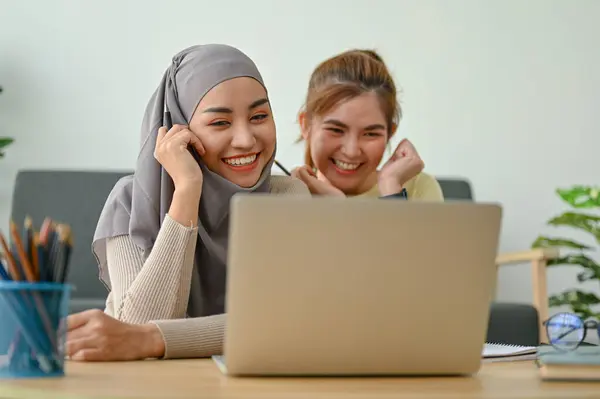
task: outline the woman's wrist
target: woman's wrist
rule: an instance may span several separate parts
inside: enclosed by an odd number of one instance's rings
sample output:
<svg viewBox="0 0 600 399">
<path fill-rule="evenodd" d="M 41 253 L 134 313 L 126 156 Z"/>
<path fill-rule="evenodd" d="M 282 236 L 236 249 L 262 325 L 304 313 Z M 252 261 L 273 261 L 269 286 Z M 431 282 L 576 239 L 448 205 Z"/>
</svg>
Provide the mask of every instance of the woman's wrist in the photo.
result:
<svg viewBox="0 0 600 399">
<path fill-rule="evenodd" d="M 164 339 L 161 332 L 157 325 L 153 323 L 148 324 L 140 325 L 140 332 L 143 338 L 141 339 L 142 345 L 143 358 L 162 358 L 165 353 L 165 344 Z"/>
<path fill-rule="evenodd" d="M 172 202 L 168 213 L 171 218 L 181 225 L 186 226 L 194 227 L 197 225 L 199 202 L 201 197 L 202 185 L 187 185 L 182 187 L 176 187 L 174 191 Z"/>
<path fill-rule="evenodd" d="M 201 196 L 203 182 L 201 178 L 198 180 L 191 180 L 183 182 L 184 183 L 175 184 L 174 193 L 177 194 L 187 196 Z"/>
<path fill-rule="evenodd" d="M 400 193 L 404 188 L 402 184 L 394 179 L 386 179 L 378 181 L 378 185 L 379 191 L 381 196 L 388 196 Z"/>
</svg>

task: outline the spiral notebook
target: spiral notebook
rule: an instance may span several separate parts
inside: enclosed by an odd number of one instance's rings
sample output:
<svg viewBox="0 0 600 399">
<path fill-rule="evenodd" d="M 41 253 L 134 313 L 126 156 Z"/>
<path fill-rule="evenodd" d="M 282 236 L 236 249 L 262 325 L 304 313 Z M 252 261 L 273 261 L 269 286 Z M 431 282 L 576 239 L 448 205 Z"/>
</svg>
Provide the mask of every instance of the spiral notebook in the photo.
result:
<svg viewBox="0 0 600 399">
<path fill-rule="evenodd" d="M 532 360 L 536 359 L 538 346 L 523 346 L 492 343 L 485 343 L 482 353 L 483 361 L 505 361 L 528 360 Z"/>
</svg>

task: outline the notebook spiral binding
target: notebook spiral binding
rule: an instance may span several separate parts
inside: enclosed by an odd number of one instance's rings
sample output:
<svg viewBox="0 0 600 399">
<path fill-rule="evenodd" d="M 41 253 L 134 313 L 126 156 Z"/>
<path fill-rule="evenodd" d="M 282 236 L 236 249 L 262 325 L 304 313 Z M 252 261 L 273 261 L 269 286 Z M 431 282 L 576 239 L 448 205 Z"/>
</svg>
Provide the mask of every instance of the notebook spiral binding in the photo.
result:
<svg viewBox="0 0 600 399">
<path fill-rule="evenodd" d="M 493 342 L 486 342 L 487 345 L 491 345 L 504 347 L 509 348 L 518 348 L 516 349 L 523 348 L 528 348 L 528 346 L 519 345 L 513 344 L 508 344 Z"/>
</svg>

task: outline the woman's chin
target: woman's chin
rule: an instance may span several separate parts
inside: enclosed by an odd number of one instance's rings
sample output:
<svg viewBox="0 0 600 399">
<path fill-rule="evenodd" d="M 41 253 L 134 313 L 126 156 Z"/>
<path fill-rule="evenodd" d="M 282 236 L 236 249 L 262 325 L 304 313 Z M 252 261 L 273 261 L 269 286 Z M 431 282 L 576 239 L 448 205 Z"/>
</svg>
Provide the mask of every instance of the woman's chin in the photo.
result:
<svg viewBox="0 0 600 399">
<path fill-rule="evenodd" d="M 342 190 L 351 189 L 360 184 L 363 179 L 360 175 L 341 175 L 334 171 L 328 171 L 325 177 L 331 184 L 338 188 Z"/>
<path fill-rule="evenodd" d="M 221 176 L 238 186 L 245 188 L 250 188 L 256 185 L 260 178 L 263 170 L 264 166 L 261 168 L 257 168 L 252 171 L 243 172 L 238 172 L 226 169 L 222 171 Z"/>
<path fill-rule="evenodd" d="M 337 188 L 343 192 L 347 195 L 355 195 L 360 193 L 361 189 L 363 189 L 365 185 L 367 180 L 363 173 L 355 174 L 341 175 L 335 171 L 331 171 L 325 175 L 327 179 L 333 186 Z"/>
</svg>

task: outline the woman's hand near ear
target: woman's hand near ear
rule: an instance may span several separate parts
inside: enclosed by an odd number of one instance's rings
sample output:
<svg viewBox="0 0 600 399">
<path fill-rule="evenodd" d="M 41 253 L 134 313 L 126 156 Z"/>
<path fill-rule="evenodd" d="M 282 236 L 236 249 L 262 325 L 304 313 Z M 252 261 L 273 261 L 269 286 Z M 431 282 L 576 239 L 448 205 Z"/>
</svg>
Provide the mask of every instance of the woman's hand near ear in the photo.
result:
<svg viewBox="0 0 600 399">
<path fill-rule="evenodd" d="M 201 194 L 203 179 L 202 172 L 198 163 L 189 150 L 190 146 L 201 156 L 205 154 L 205 149 L 197 136 L 185 126 L 175 124 L 169 131 L 164 127 L 159 128 L 154 155 L 158 162 L 162 165 L 174 182 L 175 191 L 169 212 L 169 216 L 182 225 L 193 227 L 197 224 L 198 214 L 198 204 Z"/>
<path fill-rule="evenodd" d="M 292 176 L 297 178 L 304 182 L 308 187 L 312 195 L 317 195 L 334 196 L 345 197 L 345 194 L 340 190 L 335 187 L 328 182 L 323 180 L 319 180 L 318 178 L 310 167 L 306 165 L 299 167 L 294 169 L 291 173 Z"/>
<path fill-rule="evenodd" d="M 403 139 L 396 148 L 391 158 L 385 164 L 379 173 L 378 180 L 379 193 L 383 196 L 395 194 L 400 192 L 408 181 L 420 173 L 424 168 L 424 163 L 412 143 L 407 139 Z"/>
<path fill-rule="evenodd" d="M 194 147 L 200 155 L 204 155 L 204 148 L 198 137 L 185 126 L 179 125 L 174 125 L 168 132 L 165 127 L 161 127 L 158 131 L 154 155 L 157 160 L 164 168 L 173 180 L 176 189 L 185 188 L 191 186 L 201 186 L 203 178 L 200 167 L 190 152 L 188 146 Z"/>
</svg>

